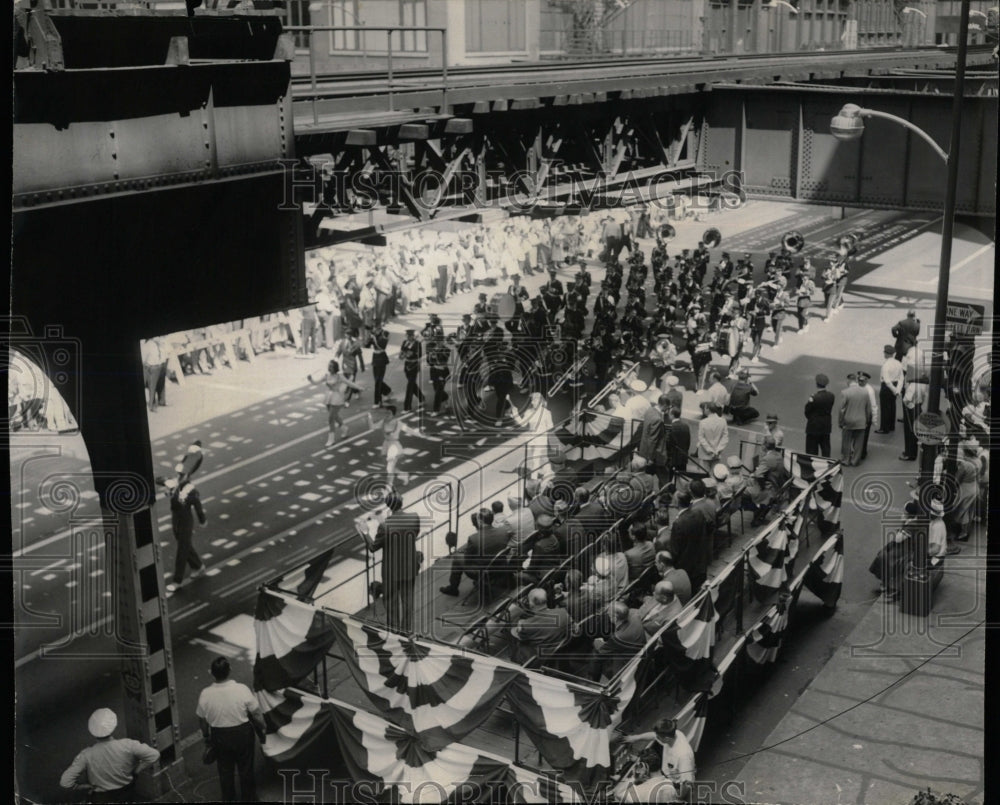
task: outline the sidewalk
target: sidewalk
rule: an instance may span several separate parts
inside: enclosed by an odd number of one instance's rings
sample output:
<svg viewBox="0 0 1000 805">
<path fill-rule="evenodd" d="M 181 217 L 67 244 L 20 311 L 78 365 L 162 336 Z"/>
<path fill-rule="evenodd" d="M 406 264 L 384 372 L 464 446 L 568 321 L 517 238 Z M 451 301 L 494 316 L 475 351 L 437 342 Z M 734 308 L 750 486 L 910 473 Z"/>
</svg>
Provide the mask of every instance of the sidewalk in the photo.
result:
<svg viewBox="0 0 1000 805">
<path fill-rule="evenodd" d="M 986 537 L 982 526 L 958 555 L 947 558 L 945 577 L 935 593 L 932 612 L 927 619 L 903 614 L 896 604 L 876 602 L 739 774 L 746 802 L 791 803 L 811 802 L 906 805 L 919 790 L 958 794 L 967 803 L 984 803 L 984 711 L 986 556 Z"/>
</svg>

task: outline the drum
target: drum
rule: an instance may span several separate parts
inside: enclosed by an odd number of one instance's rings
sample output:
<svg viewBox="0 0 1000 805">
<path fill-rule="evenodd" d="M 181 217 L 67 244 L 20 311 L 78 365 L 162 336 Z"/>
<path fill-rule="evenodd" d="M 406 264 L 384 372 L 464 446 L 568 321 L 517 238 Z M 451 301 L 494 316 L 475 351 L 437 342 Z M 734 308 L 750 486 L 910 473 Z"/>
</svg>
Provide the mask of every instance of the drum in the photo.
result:
<svg viewBox="0 0 1000 805">
<path fill-rule="evenodd" d="M 716 339 L 715 351 L 721 354 L 728 355 L 733 354 L 729 351 L 730 347 L 730 340 L 729 336 L 732 332 L 732 328 L 726 328 L 718 332 Z"/>
<path fill-rule="evenodd" d="M 503 320 L 508 320 L 513 317 L 516 311 L 516 305 L 515 298 L 509 293 L 505 292 L 494 295 L 491 305 L 495 303 L 498 316 Z"/>
</svg>

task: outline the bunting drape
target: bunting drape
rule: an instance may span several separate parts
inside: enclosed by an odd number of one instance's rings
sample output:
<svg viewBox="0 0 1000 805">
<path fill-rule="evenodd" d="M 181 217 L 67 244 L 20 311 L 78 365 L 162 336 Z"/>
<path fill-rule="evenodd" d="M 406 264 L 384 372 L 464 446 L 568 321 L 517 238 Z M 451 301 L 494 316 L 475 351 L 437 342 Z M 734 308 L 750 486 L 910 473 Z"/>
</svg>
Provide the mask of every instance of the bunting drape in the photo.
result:
<svg viewBox="0 0 1000 805">
<path fill-rule="evenodd" d="M 271 594 L 265 590 L 258 597 L 254 619 L 257 650 L 254 668 L 254 689 L 272 691 L 295 685 L 311 673 L 322 660 L 335 639 L 331 619 L 321 610 L 310 605 Z"/>
<path fill-rule="evenodd" d="M 424 745 L 436 749 L 461 739 L 478 726 L 493 712 L 509 686 L 522 672 L 514 666 L 482 656 L 465 654 L 458 649 L 408 638 L 355 621 L 347 617 L 330 614 L 330 619 L 334 635 L 351 674 L 361 689 L 383 715 L 402 727 L 420 735 Z"/>
<path fill-rule="evenodd" d="M 828 607 L 834 607 L 839 599 L 842 587 L 844 561 L 843 557 L 844 545 L 844 536 L 842 532 L 838 532 L 827 540 L 817 553 L 805 574 L 804 585 Z"/>
<path fill-rule="evenodd" d="M 621 438 L 625 425 L 625 419 L 605 413 L 589 410 L 584 410 L 577 420 L 572 420 L 564 426 L 556 430 L 555 435 L 562 444 L 569 448 L 565 455 L 568 461 L 606 459 L 611 457 L 622 448 Z"/>
</svg>

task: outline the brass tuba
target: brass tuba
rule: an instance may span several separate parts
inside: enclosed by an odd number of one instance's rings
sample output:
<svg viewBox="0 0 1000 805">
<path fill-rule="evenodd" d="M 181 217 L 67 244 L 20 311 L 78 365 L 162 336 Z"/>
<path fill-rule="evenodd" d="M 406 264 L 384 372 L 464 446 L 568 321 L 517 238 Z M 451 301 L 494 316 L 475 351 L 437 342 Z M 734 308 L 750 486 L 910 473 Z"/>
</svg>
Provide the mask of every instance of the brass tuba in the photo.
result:
<svg viewBox="0 0 1000 805">
<path fill-rule="evenodd" d="M 676 229 L 670 224 L 664 224 L 660 226 L 657 234 L 659 239 L 665 241 L 670 241 L 676 237 Z"/>
<path fill-rule="evenodd" d="M 722 236 L 720 231 L 717 228 L 713 227 L 706 230 L 703 234 L 701 239 L 705 246 L 709 248 L 716 248 L 721 244 Z"/>
<path fill-rule="evenodd" d="M 782 244 L 785 249 L 793 254 L 798 253 L 804 248 L 805 242 L 804 236 L 799 231 L 791 231 L 782 236 Z"/>
</svg>

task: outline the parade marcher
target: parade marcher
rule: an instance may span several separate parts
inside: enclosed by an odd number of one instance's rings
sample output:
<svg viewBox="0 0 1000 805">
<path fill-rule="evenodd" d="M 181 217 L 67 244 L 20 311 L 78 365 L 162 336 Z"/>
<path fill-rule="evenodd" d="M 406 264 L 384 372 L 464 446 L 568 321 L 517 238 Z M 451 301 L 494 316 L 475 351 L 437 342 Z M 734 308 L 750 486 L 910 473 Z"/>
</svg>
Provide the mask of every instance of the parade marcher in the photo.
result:
<svg viewBox="0 0 1000 805">
<path fill-rule="evenodd" d="M 345 337 L 337 345 L 335 356 L 339 359 L 341 372 L 345 378 L 353 383 L 356 379 L 358 371 L 364 371 L 365 367 L 362 347 L 359 337 L 359 330 L 355 328 L 349 328 Z M 349 407 L 351 398 L 354 393 L 355 389 L 349 386 L 344 399 L 344 407 Z"/>
<path fill-rule="evenodd" d="M 879 404 L 880 418 L 879 427 L 875 432 L 881 434 L 894 432 L 897 415 L 897 400 L 902 392 L 904 377 L 902 365 L 895 357 L 895 348 L 891 345 L 884 345 L 884 361 L 880 371 L 880 381 Z"/>
<path fill-rule="evenodd" d="M 207 522 L 202 505 L 199 492 L 190 481 L 185 478 L 183 464 L 178 464 L 175 469 L 178 474 L 177 478 L 168 480 L 164 483 L 170 502 L 172 530 L 177 544 L 173 581 L 166 586 L 167 592 L 174 593 L 182 587 L 186 567 L 190 566 L 192 570 L 191 578 L 197 578 L 204 570 L 204 564 L 192 544 L 195 515 L 202 526 Z"/>
<path fill-rule="evenodd" d="M 865 429 L 870 426 L 872 415 L 871 403 L 868 392 L 852 381 L 841 393 L 843 401 L 839 413 L 839 425 L 842 430 L 842 443 L 841 460 L 844 466 L 856 466 L 860 463 Z"/>
<path fill-rule="evenodd" d="M 434 392 L 433 409 L 433 415 L 439 414 L 449 397 L 446 388 L 450 373 L 449 361 L 450 351 L 447 347 L 439 346 L 437 348 L 428 350 L 428 355 L 431 362 L 430 369 L 430 378 Z"/>
<path fill-rule="evenodd" d="M 831 263 L 824 271 L 822 275 L 822 291 L 824 298 L 824 306 L 825 308 L 824 321 L 828 321 L 832 314 L 836 299 L 836 293 L 837 271 L 835 263 Z"/>
<path fill-rule="evenodd" d="M 774 341 L 771 348 L 778 348 L 781 342 L 783 327 L 783 323 L 786 313 L 786 309 L 792 305 L 791 298 L 787 291 L 783 287 L 778 290 L 773 299 L 771 305 L 771 324 L 774 334 Z"/>
<path fill-rule="evenodd" d="M 808 320 L 808 311 L 811 305 L 812 297 L 815 292 L 815 285 L 812 279 L 804 275 L 800 277 L 800 283 L 796 292 L 796 304 L 798 323 L 798 333 L 808 332 L 809 327 Z"/>
<path fill-rule="evenodd" d="M 306 376 L 310 384 L 320 383 L 326 387 L 326 393 L 324 397 L 324 404 L 328 413 L 328 426 L 329 430 L 325 447 L 329 448 L 335 443 L 336 439 L 347 431 L 347 427 L 340 417 L 340 411 L 347 403 L 347 394 L 349 390 L 362 392 L 364 388 L 350 381 L 341 373 L 339 364 L 335 359 L 328 362 L 327 373 L 320 379 L 314 380 L 311 374 Z"/>
<path fill-rule="evenodd" d="M 143 743 L 130 738 L 117 739 L 112 736 L 118 724 L 116 714 L 108 708 L 100 708 L 93 712 L 88 721 L 88 731 L 98 741 L 77 754 L 71 764 L 61 775 L 60 784 L 62 788 L 86 791 L 88 801 L 94 803 L 123 803 L 135 801 L 134 784 L 136 774 L 154 765 L 160 759 L 160 751 Z"/>
<path fill-rule="evenodd" d="M 247 686 L 230 678 L 230 662 L 224 657 L 217 657 L 212 663 L 210 669 L 215 682 L 200 692 L 196 710 L 203 737 L 215 749 L 222 799 L 227 802 L 256 802 L 256 785 L 254 777 L 254 735 L 258 737 L 263 745 L 266 741 L 266 727 L 257 699 Z M 237 799 L 235 777 L 237 772 L 240 780 L 240 795 Z"/>
<path fill-rule="evenodd" d="M 373 408 L 379 408 L 382 404 L 383 398 L 391 393 L 391 389 L 384 380 L 389 362 L 387 354 L 387 348 L 389 337 L 380 323 L 375 325 L 370 344 L 373 351 L 371 365 L 374 381 L 374 399 Z"/>
<path fill-rule="evenodd" d="M 390 489 L 394 489 L 399 462 L 405 454 L 400 440 L 401 434 L 405 433 L 432 441 L 441 441 L 440 437 L 432 436 L 410 427 L 401 421 L 397 414 L 395 406 L 388 405 L 384 407 L 386 415 L 381 424 L 384 440 L 381 450 L 386 460 L 386 471 L 387 483 Z M 403 484 L 409 484 L 410 476 L 406 471 L 399 471 Z M 375 429 L 375 421 L 370 411 L 368 417 L 369 429 Z"/>
<path fill-rule="evenodd" d="M 807 400 L 804 412 L 806 423 L 805 433 L 806 437 L 805 453 L 829 457 L 831 452 L 830 438 L 832 431 L 832 409 L 835 402 L 835 396 L 827 390 L 829 379 L 825 374 L 821 373 L 816 375 L 815 381 L 817 389 Z"/>
<path fill-rule="evenodd" d="M 416 397 L 419 406 L 423 406 L 424 398 L 419 382 L 420 368 L 420 362 L 422 355 L 422 344 L 415 334 L 415 329 L 407 329 L 404 341 L 400 348 L 400 356 L 403 361 L 406 380 L 406 386 L 403 407 L 404 412 L 410 412 L 414 397 Z"/>
<path fill-rule="evenodd" d="M 145 385 L 148 391 L 148 406 L 150 412 L 156 412 L 158 407 L 157 396 L 157 390 L 164 374 L 165 358 L 162 353 L 160 339 L 152 338 L 142 342 L 141 349 Z"/>
<path fill-rule="evenodd" d="M 843 307 L 844 303 L 844 295 L 849 279 L 849 261 L 847 251 L 842 247 L 840 255 L 835 259 L 834 263 L 836 271 L 835 276 L 834 300 L 833 311 L 835 313 L 839 312 Z"/>
<path fill-rule="evenodd" d="M 383 322 L 377 320 L 376 313 L 377 303 L 376 301 L 377 297 L 374 285 L 375 279 L 369 276 L 365 281 L 360 291 L 358 302 L 358 311 L 362 320 L 362 337 L 376 329 L 376 324 L 378 324 L 380 330 Z M 378 395 L 377 389 L 375 394 Z"/>
<path fill-rule="evenodd" d="M 395 491 L 386 495 L 385 504 L 392 514 L 379 526 L 374 547 L 382 549 L 382 575 L 383 593 L 386 609 L 386 624 L 389 628 L 408 633 L 412 632 L 412 624 L 414 583 L 419 570 L 419 560 L 416 548 L 416 542 L 421 529 L 421 523 L 419 514 L 402 511 L 402 498 Z"/>
<path fill-rule="evenodd" d="M 878 396 L 875 391 L 873 386 L 868 382 L 872 376 L 867 372 L 860 370 L 857 374 L 858 386 L 864 389 L 869 396 L 871 407 L 871 414 L 867 422 L 865 429 L 860 459 L 863 460 L 867 458 L 868 446 L 872 425 L 879 417 L 880 413 L 879 411 Z"/>
</svg>

